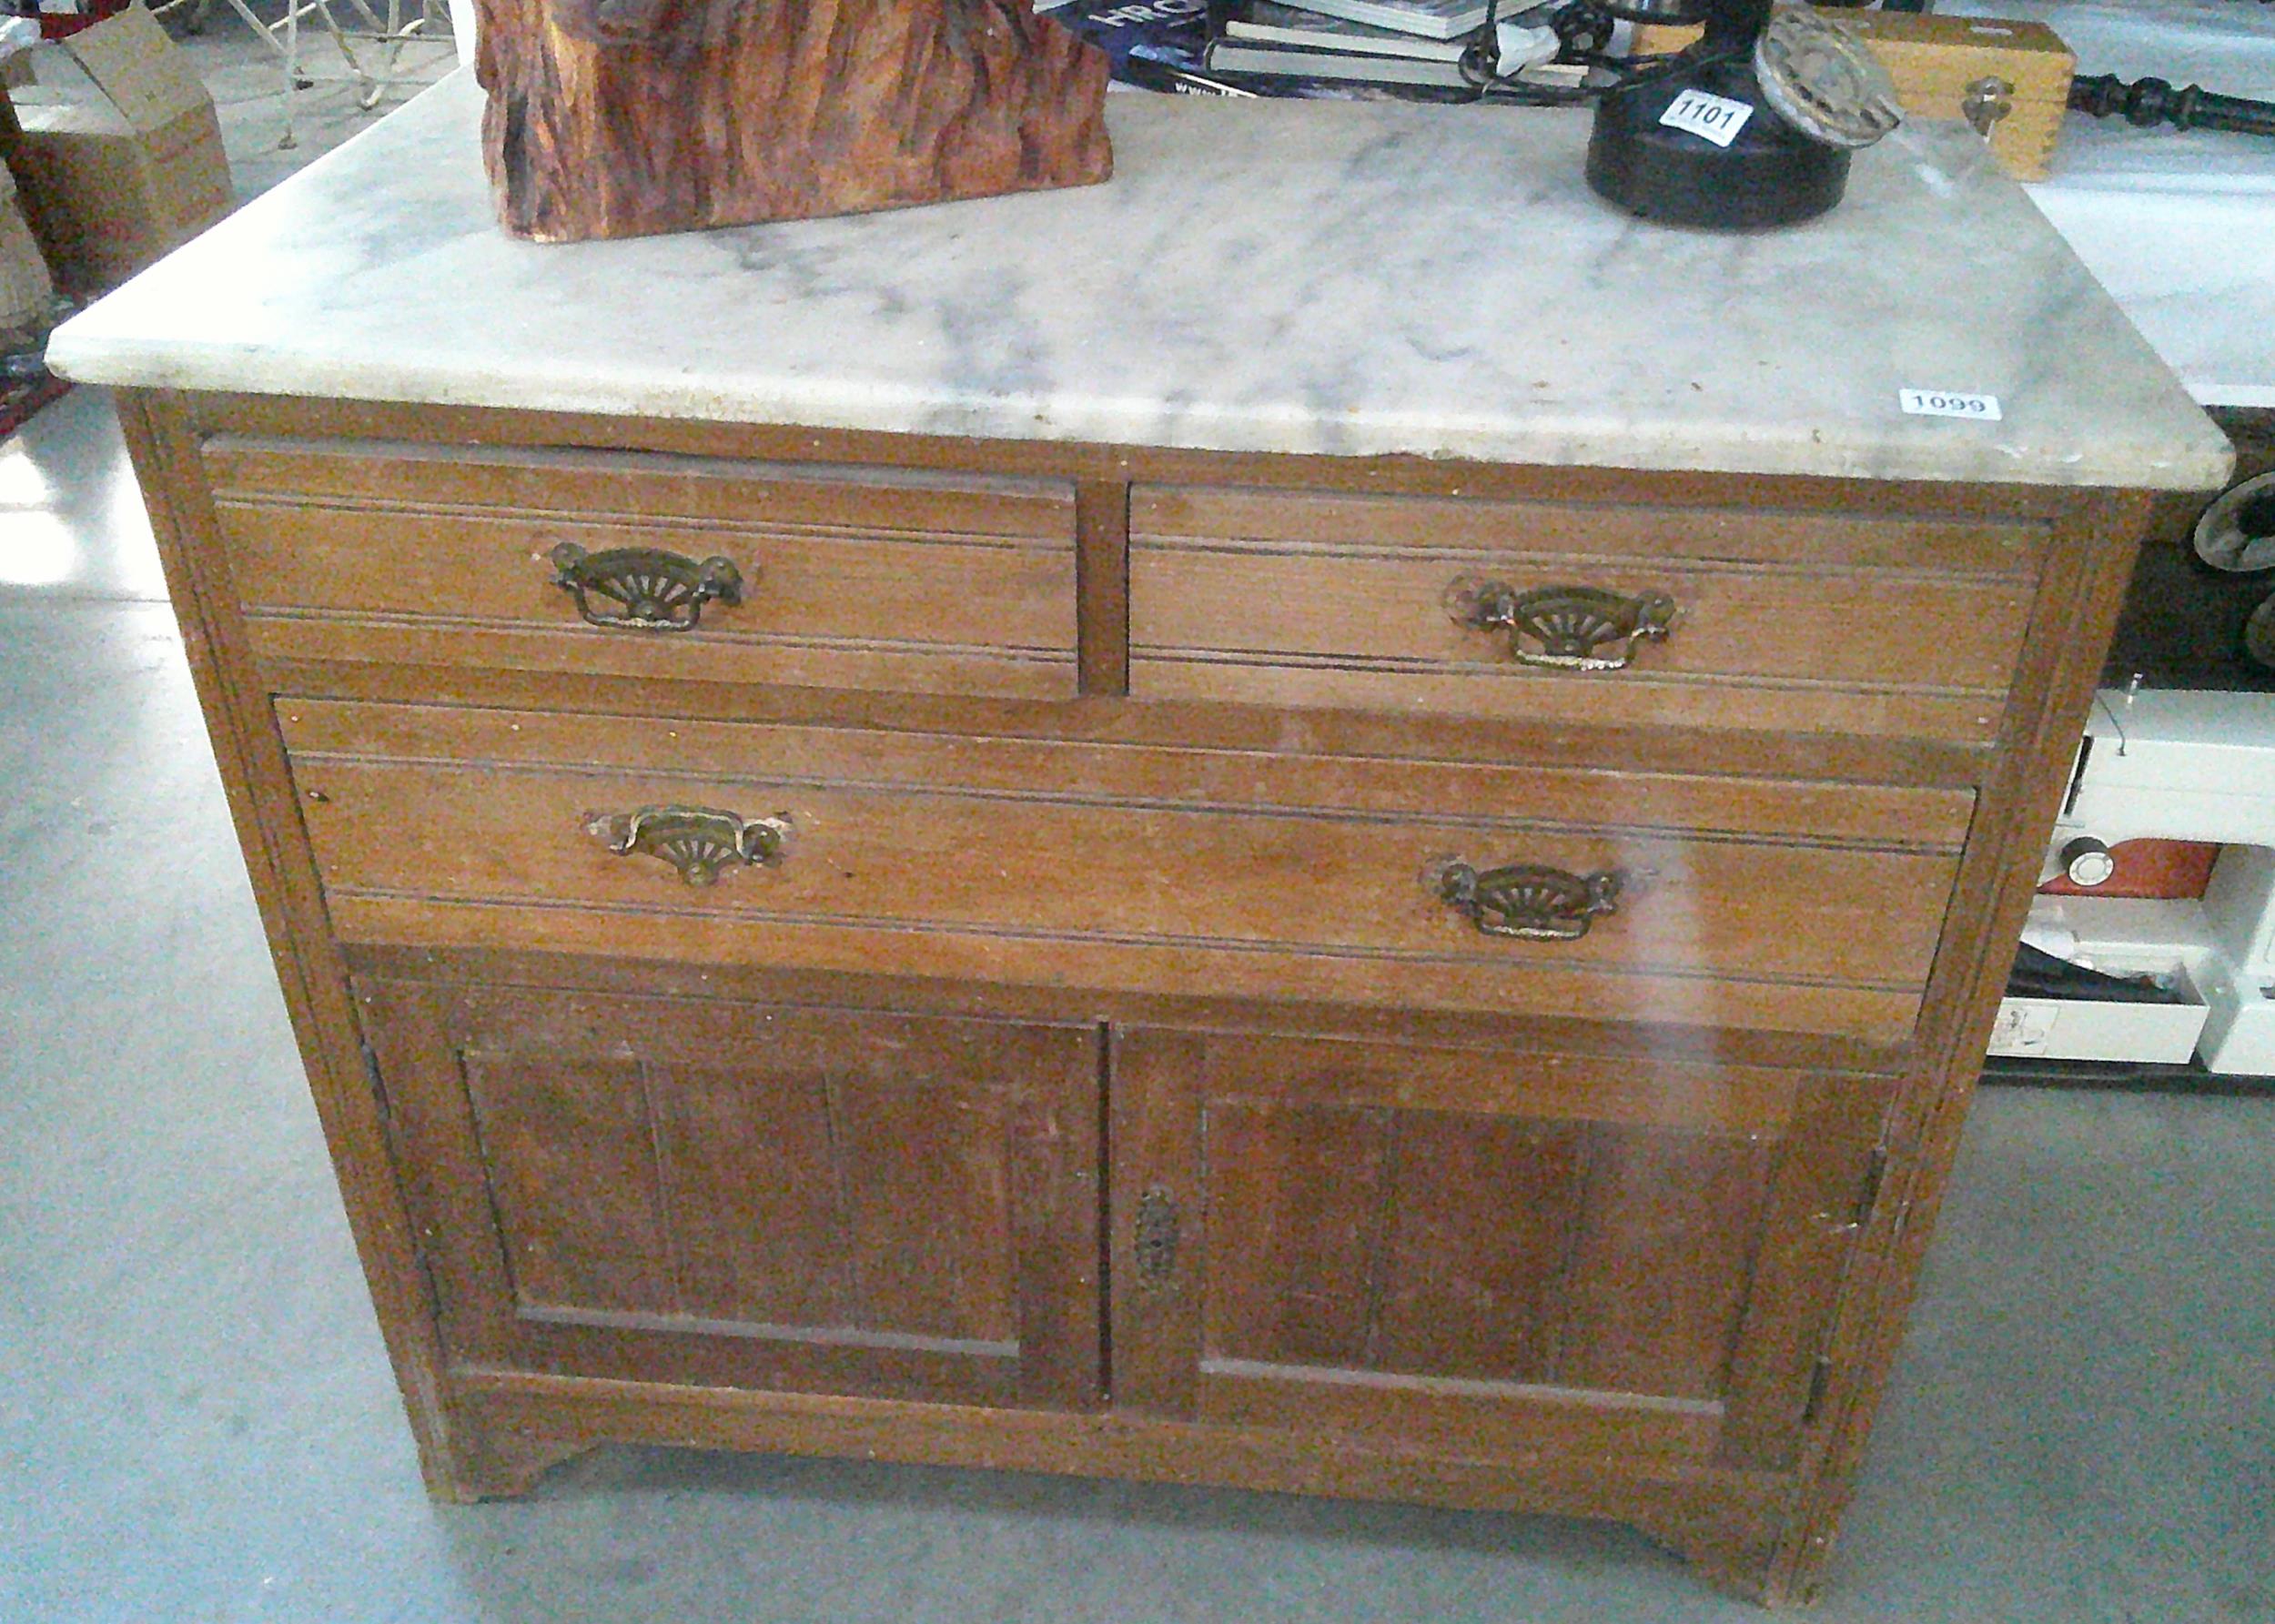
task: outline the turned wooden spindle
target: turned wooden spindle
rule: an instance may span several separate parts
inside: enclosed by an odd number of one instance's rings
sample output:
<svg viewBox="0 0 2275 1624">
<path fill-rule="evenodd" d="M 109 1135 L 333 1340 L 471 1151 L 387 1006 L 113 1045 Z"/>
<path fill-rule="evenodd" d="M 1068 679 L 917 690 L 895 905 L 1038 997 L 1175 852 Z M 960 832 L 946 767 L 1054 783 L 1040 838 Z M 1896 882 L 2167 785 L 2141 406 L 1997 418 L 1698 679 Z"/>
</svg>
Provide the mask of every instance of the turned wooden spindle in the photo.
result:
<svg viewBox="0 0 2275 1624">
<path fill-rule="evenodd" d="M 2147 77 L 2128 83 L 2114 75 L 2081 76 L 2073 82 L 2068 101 L 2069 109 L 2098 117 L 2119 116 L 2144 129 L 2164 123 L 2184 131 L 2197 128 L 2275 136 L 2275 103 L 2209 92 L 2195 84 L 2179 90 L 2161 78 Z"/>
</svg>

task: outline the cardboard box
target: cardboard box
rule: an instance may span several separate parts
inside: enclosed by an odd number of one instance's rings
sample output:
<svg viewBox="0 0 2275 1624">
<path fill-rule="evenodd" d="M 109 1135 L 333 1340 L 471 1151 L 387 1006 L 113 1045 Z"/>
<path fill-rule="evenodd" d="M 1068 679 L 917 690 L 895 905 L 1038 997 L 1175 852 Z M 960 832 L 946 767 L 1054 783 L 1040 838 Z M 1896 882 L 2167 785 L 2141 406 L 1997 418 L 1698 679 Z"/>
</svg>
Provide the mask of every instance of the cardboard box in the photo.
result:
<svg viewBox="0 0 2275 1624">
<path fill-rule="evenodd" d="M 188 63 L 148 14 L 136 6 L 56 45 L 76 61 L 92 85 L 84 93 L 61 99 L 19 92 L 14 100 L 22 131 L 9 155 L 32 226 L 58 283 L 82 299 L 116 285 L 230 212 L 235 203 L 214 105 Z"/>
<path fill-rule="evenodd" d="M 1895 80 L 1900 104 L 1908 116 L 1947 119 L 1989 117 L 1987 141 L 2004 168 L 2019 180 L 2045 179 L 2065 115 L 2076 55 L 2045 24 L 2030 21 L 1843 10 L 1836 14 L 1862 35 Z M 1698 28 L 1653 25 L 1636 30 L 1636 53 L 1653 54 L 1679 49 L 1699 36 Z"/>
<path fill-rule="evenodd" d="M 15 187 L 7 169 L 0 166 L 0 335 L 45 327 L 52 313 L 54 289 L 43 256 L 20 213 Z"/>
<path fill-rule="evenodd" d="M 40 29 L 35 17 L 0 17 L 0 89 L 33 83 L 31 47 L 40 39 Z"/>
</svg>

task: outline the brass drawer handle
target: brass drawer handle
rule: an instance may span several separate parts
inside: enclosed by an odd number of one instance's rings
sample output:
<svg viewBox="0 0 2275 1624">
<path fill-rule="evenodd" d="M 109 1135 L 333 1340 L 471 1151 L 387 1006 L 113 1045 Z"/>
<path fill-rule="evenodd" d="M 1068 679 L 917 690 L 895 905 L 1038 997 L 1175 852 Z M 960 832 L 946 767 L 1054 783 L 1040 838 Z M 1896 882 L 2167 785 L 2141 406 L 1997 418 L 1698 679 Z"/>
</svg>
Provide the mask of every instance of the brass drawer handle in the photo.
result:
<svg viewBox="0 0 2275 1624">
<path fill-rule="evenodd" d="M 733 812 L 696 807 L 668 805 L 642 807 L 632 812 L 587 813 L 583 828 L 618 855 L 647 855 L 670 862 L 688 884 L 701 886 L 713 884 L 722 873 L 733 867 L 774 863 L 784 856 L 793 829 L 788 815 L 746 820 Z"/>
<path fill-rule="evenodd" d="M 1507 630 L 1512 657 L 1521 665 L 1568 671 L 1592 671 L 1621 670 L 1630 665 L 1641 642 L 1663 641 L 1670 633 L 1678 605 L 1672 597 L 1656 591 L 1629 596 L 1593 587 L 1558 585 L 1521 592 L 1502 582 L 1464 580 L 1457 580 L 1447 592 L 1447 606 L 1456 622 L 1479 630 Z"/>
<path fill-rule="evenodd" d="M 1614 870 L 1582 875 L 1546 865 L 1518 864 L 1481 872 L 1465 862 L 1451 859 L 1439 865 L 1430 876 L 1441 901 L 1467 917 L 1479 932 L 1490 935 L 1535 940 L 1571 941 L 1585 936 L 1594 920 L 1615 913 L 1625 877 Z"/>
<path fill-rule="evenodd" d="M 713 600 L 731 608 L 742 601 L 743 580 L 733 562 L 718 555 L 697 561 L 666 550 L 652 549 L 616 549 L 592 554 L 574 542 L 563 540 L 551 549 L 549 557 L 555 569 L 554 583 L 572 594 L 581 617 L 590 624 L 606 629 L 666 632 L 684 631 L 698 627 L 703 604 Z M 612 610 L 595 608 L 595 600 L 619 606 Z"/>
</svg>

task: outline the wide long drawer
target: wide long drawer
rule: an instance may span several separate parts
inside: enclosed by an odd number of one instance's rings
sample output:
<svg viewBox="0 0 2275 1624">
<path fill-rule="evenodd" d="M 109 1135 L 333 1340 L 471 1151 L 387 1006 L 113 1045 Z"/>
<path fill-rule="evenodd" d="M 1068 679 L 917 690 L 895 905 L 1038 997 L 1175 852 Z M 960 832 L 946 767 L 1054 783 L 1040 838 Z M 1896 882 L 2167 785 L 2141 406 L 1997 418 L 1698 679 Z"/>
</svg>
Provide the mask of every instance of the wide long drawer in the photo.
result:
<svg viewBox="0 0 2275 1624">
<path fill-rule="evenodd" d="M 2037 524 L 1708 509 L 1389 498 L 1188 487 L 1142 487 L 1133 493 L 1130 554 L 1131 687 L 1135 696 L 1468 715 L 1920 736 L 1981 743 L 1993 738 L 2022 646 L 2045 537 Z"/>
<path fill-rule="evenodd" d="M 1161 994 L 1334 1001 L 1819 1033 L 1893 1044 L 1913 1028 L 1973 802 L 1969 792 L 1580 770 L 1312 758 L 1228 751 L 293 700 L 278 708 L 335 927 L 346 941 L 527 948 L 1077 985 Z"/>
<path fill-rule="evenodd" d="M 347 441 L 285 441 L 218 437 L 203 450 L 252 645 L 263 656 L 1053 699 L 1077 690 L 1074 491 L 1064 482 L 585 451 L 472 449 Z"/>
</svg>

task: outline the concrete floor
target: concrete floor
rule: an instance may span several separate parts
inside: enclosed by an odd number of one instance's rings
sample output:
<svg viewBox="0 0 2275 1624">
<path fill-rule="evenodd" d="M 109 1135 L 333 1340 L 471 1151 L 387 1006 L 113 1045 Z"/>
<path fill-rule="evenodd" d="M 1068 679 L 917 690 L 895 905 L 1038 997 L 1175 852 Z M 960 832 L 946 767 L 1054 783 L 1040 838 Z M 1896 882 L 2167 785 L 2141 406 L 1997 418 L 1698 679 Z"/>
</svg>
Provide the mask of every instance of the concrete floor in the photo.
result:
<svg viewBox="0 0 2275 1624">
<path fill-rule="evenodd" d="M 80 389 L 0 448 L 0 1622 L 717 1620 L 1162 1621 L 1750 1620 L 1760 1614 L 1703 1590 L 1675 1561 L 1629 1531 L 1561 1521 L 929 1469 L 612 1449 L 554 1474 L 528 1503 L 454 1509 L 426 1502 L 309 1106 L 107 399 Z M 2153 1624 L 2275 1618 L 2275 1101 L 1995 1091 L 1982 1097 L 1865 1479 L 1815 1618 L 1829 1624 Z"/>
<path fill-rule="evenodd" d="M 322 37 L 303 44 L 304 62 L 314 81 L 295 98 L 291 119 L 293 146 L 279 145 L 287 130 L 280 58 L 259 41 L 223 0 L 207 0 L 205 24 L 195 35 L 187 32 L 188 13 L 180 14 L 173 30 L 213 96 L 239 200 L 258 195 L 349 137 L 458 65 L 449 35 L 405 45 L 392 52 L 395 73 L 402 79 L 379 92 L 375 108 L 359 106 L 365 89 L 346 76 L 347 66 L 338 48 Z M 283 0 L 249 0 L 257 15 L 280 16 Z M 385 58 L 368 45 L 359 45 L 359 59 L 376 68 Z M 335 0 L 336 10 L 344 21 L 349 16 L 349 0 Z M 404 0 L 403 15 L 418 15 L 416 0 Z M 374 10 L 384 15 L 386 0 L 371 0 Z"/>
<path fill-rule="evenodd" d="M 302 63 L 309 82 L 294 98 L 290 122 L 293 145 L 281 146 L 288 128 L 281 56 L 266 45 L 224 0 L 205 0 L 203 18 L 196 21 L 189 6 L 169 14 L 167 26 L 212 96 L 238 199 L 249 200 L 344 141 L 457 66 L 454 45 L 446 32 L 386 51 L 358 43 L 359 59 L 375 71 L 391 59 L 390 81 L 379 90 L 373 108 L 360 106 L 367 88 L 350 78 L 339 48 L 322 34 L 311 33 L 302 43 Z M 60 50 L 37 52 L 32 68 L 38 82 L 85 95 L 85 76 Z M 270 20 L 282 15 L 284 0 L 248 0 L 256 15 Z M 332 0 L 343 23 L 351 17 L 350 0 Z M 404 17 L 419 15 L 418 0 L 401 0 Z M 374 11 L 384 16 L 387 0 L 369 0 Z"/>
</svg>

